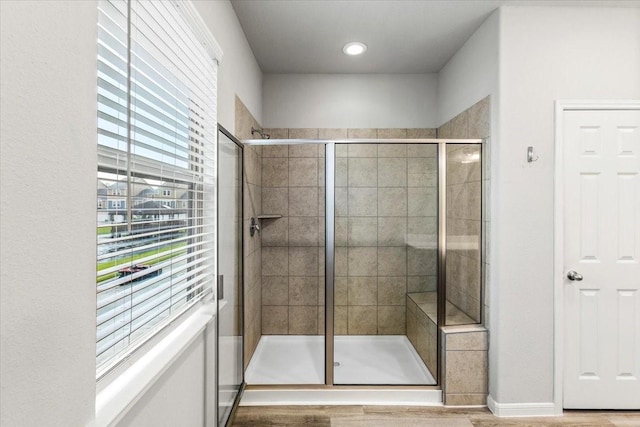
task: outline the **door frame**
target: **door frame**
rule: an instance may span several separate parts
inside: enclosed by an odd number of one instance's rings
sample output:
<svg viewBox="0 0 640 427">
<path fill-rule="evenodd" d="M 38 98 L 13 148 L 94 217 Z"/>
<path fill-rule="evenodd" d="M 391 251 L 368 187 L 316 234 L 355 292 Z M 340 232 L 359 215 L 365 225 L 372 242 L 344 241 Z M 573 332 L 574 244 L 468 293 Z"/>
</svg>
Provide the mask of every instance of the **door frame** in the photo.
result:
<svg viewBox="0 0 640 427">
<path fill-rule="evenodd" d="M 562 202 L 564 198 L 564 115 L 566 111 L 640 110 L 640 100 L 555 100 L 555 156 L 554 191 L 554 265 L 553 269 L 554 305 L 554 413 L 560 416 L 563 412 L 564 370 L 564 251 L 564 217 L 565 211 Z"/>
<path fill-rule="evenodd" d="M 233 420 L 246 386 L 245 378 L 244 355 L 245 336 L 246 336 L 244 316 L 245 307 L 244 300 L 244 242 L 245 244 L 244 216 L 244 144 L 218 122 L 216 132 L 216 255 L 215 259 L 216 267 L 216 275 L 214 279 L 216 312 L 215 327 L 215 379 L 215 427 L 219 424 L 219 367 L 220 354 L 219 337 L 219 300 L 218 296 L 219 264 L 219 250 L 218 246 L 219 240 L 219 220 L 220 215 L 218 202 L 218 198 L 220 187 L 220 181 L 218 177 L 219 147 L 218 135 L 221 133 L 232 141 L 240 150 L 240 171 L 241 175 L 240 196 L 240 203 L 241 229 L 240 238 L 241 242 L 240 255 L 239 293 L 238 297 L 242 304 L 239 315 L 241 320 L 242 346 L 241 360 L 240 361 L 242 376 L 242 382 L 239 389 L 231 410 L 225 424 L 226 425 Z"/>
</svg>

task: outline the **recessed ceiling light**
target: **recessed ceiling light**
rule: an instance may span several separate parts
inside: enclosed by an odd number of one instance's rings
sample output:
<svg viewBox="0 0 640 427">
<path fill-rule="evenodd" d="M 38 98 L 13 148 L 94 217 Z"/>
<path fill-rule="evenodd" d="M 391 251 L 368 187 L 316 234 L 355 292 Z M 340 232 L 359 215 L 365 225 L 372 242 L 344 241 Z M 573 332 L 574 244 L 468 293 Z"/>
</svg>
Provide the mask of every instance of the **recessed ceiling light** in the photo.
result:
<svg viewBox="0 0 640 427">
<path fill-rule="evenodd" d="M 363 53 L 367 50 L 367 46 L 363 43 L 359 42 L 348 42 L 343 48 L 343 52 L 348 55 L 352 56 L 359 55 Z"/>
</svg>

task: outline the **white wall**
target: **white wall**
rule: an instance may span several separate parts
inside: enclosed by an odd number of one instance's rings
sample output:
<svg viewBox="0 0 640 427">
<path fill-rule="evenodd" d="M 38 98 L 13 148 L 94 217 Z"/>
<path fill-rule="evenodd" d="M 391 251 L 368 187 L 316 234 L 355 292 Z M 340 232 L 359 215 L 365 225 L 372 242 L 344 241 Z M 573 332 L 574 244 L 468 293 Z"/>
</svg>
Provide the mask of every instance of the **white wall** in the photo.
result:
<svg viewBox="0 0 640 427">
<path fill-rule="evenodd" d="M 0 253 L 1 373 L 1 422 L 3 426 L 84 426 L 93 419 L 95 400 L 95 327 L 96 155 L 96 96 L 97 12 L 96 2 L 59 1 L 55 2 L 1 1 L 0 6 L 1 26 L 1 105 L 1 247 Z"/>
<path fill-rule="evenodd" d="M 117 425 L 122 427 L 159 426 L 204 427 L 205 423 L 205 402 L 204 398 L 205 380 L 204 376 L 205 362 L 205 344 L 204 337 L 200 336 L 168 369 L 162 376 L 142 397 Z M 215 399 L 211 401 L 206 403 L 215 406 Z"/>
<path fill-rule="evenodd" d="M 437 127 L 437 111 L 436 107 L 437 87 L 437 76 L 432 74 L 267 74 L 264 76 L 263 93 L 263 126 L 269 128 L 422 128 Z"/>
<path fill-rule="evenodd" d="M 0 1 L 1 31 L 1 156 L 1 199 L 0 336 L 0 417 L 2 426 L 83 426 L 92 424 L 95 414 L 96 384 L 95 345 L 96 329 L 95 260 L 97 139 L 96 134 L 97 1 Z M 202 425 L 203 409 L 212 417 L 213 399 L 204 401 L 205 375 L 211 381 L 212 360 L 207 360 L 200 344 L 190 347 L 142 397 L 123 422 L 139 425 L 150 425 L 159 419 L 174 425 Z M 195 2 L 225 53 L 219 79 L 221 124 L 233 131 L 235 95 L 236 91 L 257 118 L 261 115 L 261 76 L 229 2 Z M 185 410 L 191 414 L 185 418 L 176 418 Z"/>
<path fill-rule="evenodd" d="M 498 9 L 484 22 L 447 63 L 438 74 L 438 92 L 437 96 L 438 118 L 438 126 L 443 124 L 488 95 L 497 95 L 498 88 L 499 34 L 499 18 L 500 12 Z M 491 100 L 493 107 L 498 105 L 497 96 L 493 96 Z M 498 114 L 492 114 L 492 118 L 496 118 Z"/>
<path fill-rule="evenodd" d="M 499 141 L 494 171 L 498 172 L 494 194 L 496 203 L 493 220 L 498 234 L 492 244 L 495 286 L 492 291 L 492 306 L 497 307 L 490 322 L 498 327 L 497 335 L 492 331 L 491 354 L 496 360 L 491 373 L 491 395 L 498 403 L 553 402 L 553 259 L 554 101 L 558 99 L 640 99 L 640 9 L 620 8 L 576 8 L 504 7 L 501 14 L 500 61 L 500 96 Z M 529 166 L 525 160 L 527 146 L 533 146 L 540 159 Z"/>
<path fill-rule="evenodd" d="M 218 122 L 235 135 L 235 95 L 239 97 L 258 122 L 262 123 L 262 73 L 248 43 L 231 4 L 228 0 L 218 0 L 216 1 L 194 1 L 197 10 L 208 25 L 211 32 L 223 51 L 223 60 L 219 67 L 218 80 Z"/>
</svg>

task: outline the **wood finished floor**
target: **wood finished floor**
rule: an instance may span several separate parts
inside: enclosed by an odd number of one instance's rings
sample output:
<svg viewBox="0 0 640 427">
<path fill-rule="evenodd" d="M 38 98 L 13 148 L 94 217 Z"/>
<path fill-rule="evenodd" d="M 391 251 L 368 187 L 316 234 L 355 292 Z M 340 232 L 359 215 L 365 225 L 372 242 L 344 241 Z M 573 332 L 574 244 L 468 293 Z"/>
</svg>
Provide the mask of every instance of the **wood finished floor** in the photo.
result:
<svg viewBox="0 0 640 427">
<path fill-rule="evenodd" d="M 269 406 L 267 407 L 239 407 L 231 425 L 241 427 L 255 427 L 268 426 L 343 427 L 369 426 L 374 427 L 416 427 L 431 426 L 454 427 L 480 427 L 507 426 L 520 427 L 529 426 L 534 427 L 549 426 L 576 427 L 597 426 L 640 427 L 640 412 L 611 411 L 607 412 L 583 411 L 566 411 L 562 417 L 500 418 L 496 417 L 486 408 L 461 409 L 437 407 L 364 406 Z"/>
</svg>

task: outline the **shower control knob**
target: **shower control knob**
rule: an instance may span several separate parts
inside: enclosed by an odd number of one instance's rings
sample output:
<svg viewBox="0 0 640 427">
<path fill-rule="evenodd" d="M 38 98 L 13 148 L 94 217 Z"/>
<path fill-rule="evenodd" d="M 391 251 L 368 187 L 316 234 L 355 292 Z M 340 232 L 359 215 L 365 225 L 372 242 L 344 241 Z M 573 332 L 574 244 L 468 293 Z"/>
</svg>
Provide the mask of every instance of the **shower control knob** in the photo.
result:
<svg viewBox="0 0 640 427">
<path fill-rule="evenodd" d="M 581 281 L 583 280 L 583 276 L 575 271 L 571 270 L 567 273 L 567 278 L 572 281 Z"/>
</svg>

